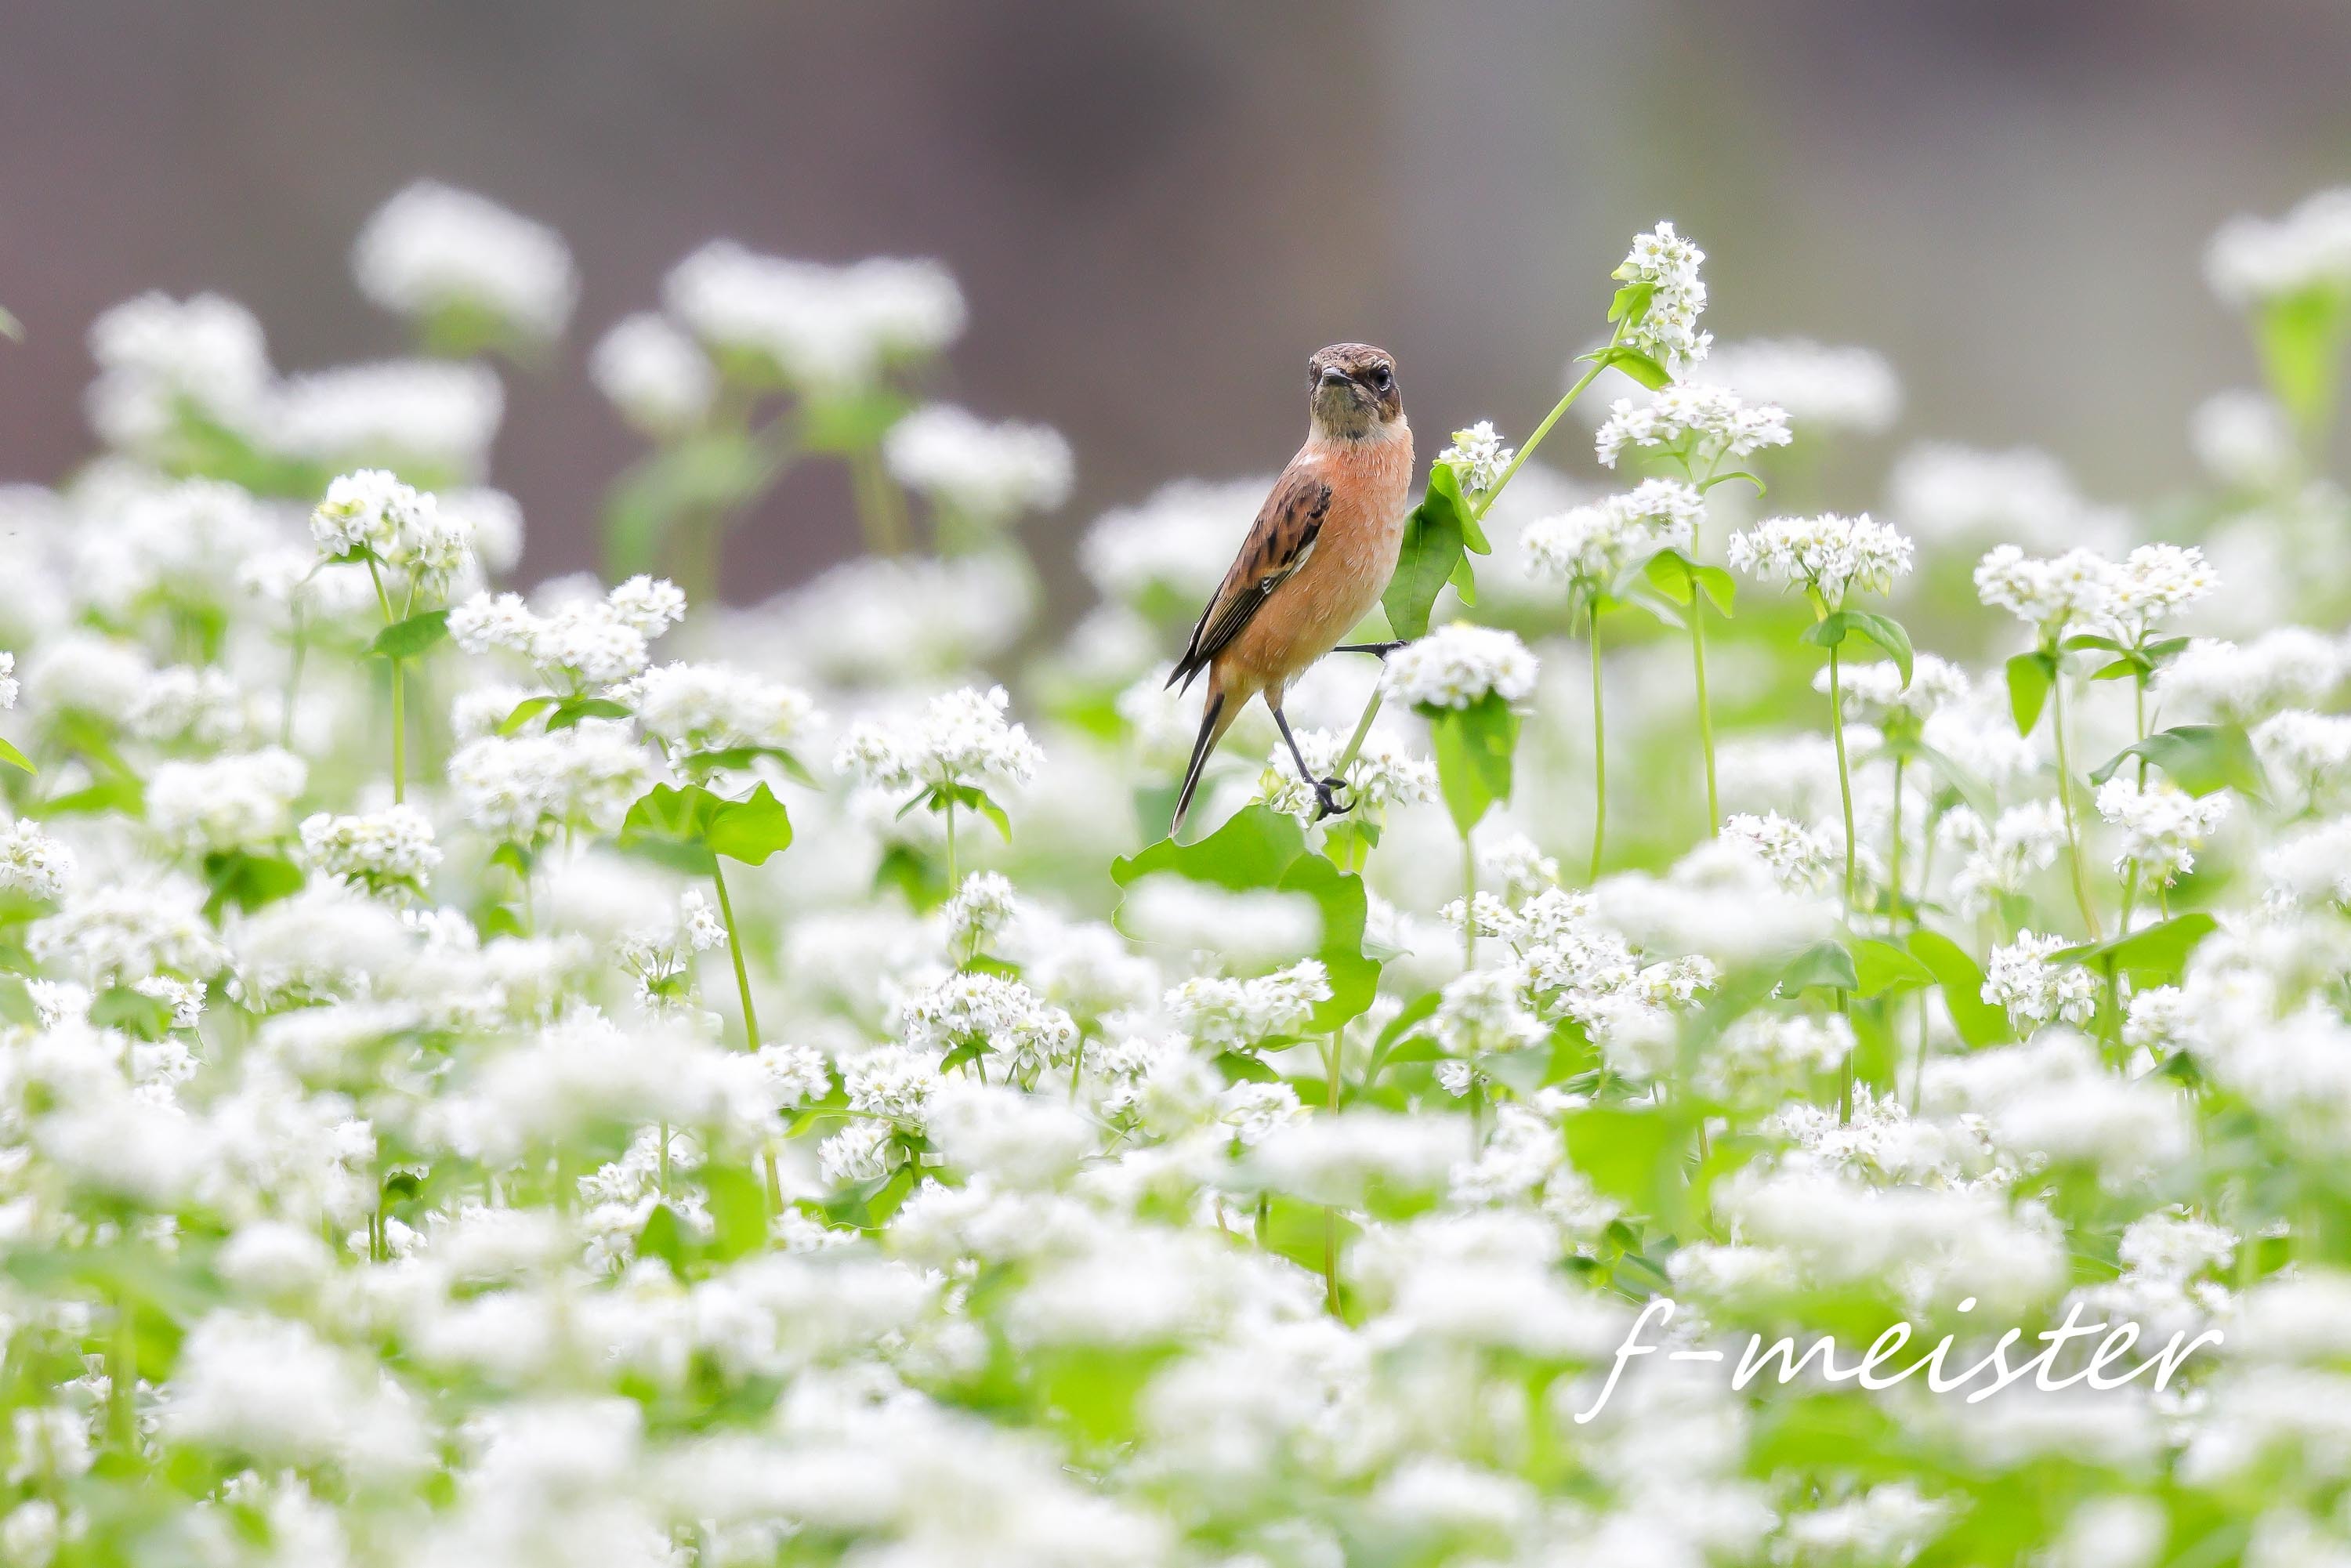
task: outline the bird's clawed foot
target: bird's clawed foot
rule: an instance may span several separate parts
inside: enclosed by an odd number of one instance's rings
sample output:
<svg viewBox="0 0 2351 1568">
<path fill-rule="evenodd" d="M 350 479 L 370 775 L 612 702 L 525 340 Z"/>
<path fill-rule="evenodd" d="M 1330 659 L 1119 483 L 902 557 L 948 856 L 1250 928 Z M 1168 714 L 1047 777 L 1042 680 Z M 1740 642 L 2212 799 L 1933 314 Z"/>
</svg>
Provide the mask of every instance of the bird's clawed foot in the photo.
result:
<svg viewBox="0 0 2351 1568">
<path fill-rule="evenodd" d="M 1353 653 L 1370 653 L 1384 660 L 1392 653 L 1407 645 L 1405 639 L 1383 643 L 1339 645 L 1332 651 Z"/>
<path fill-rule="evenodd" d="M 1325 817 L 1346 814 L 1353 810 L 1353 801 L 1341 806 L 1337 793 L 1345 788 L 1344 779 L 1333 777 L 1316 781 L 1313 786 L 1318 807 L 1314 821 L 1319 821 Z"/>
</svg>

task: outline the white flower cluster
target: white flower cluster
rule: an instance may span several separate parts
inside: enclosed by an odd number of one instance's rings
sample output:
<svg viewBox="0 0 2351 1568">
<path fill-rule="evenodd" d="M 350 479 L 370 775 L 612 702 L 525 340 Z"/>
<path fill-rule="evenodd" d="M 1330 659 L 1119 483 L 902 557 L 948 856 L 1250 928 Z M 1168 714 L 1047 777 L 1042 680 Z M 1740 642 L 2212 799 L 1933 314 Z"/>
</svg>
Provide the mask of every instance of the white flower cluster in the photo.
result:
<svg viewBox="0 0 2351 1568">
<path fill-rule="evenodd" d="M 596 686 L 612 685 L 644 673 L 650 658 L 649 643 L 684 618 L 684 593 L 672 582 L 640 574 L 599 597 L 569 595 L 543 612 L 535 611 L 518 593 L 480 593 L 452 608 L 448 622 L 451 637 L 468 653 L 501 649 L 521 654 L 546 674 Z"/>
<path fill-rule="evenodd" d="M 302 821 L 299 831 L 305 859 L 320 873 L 378 893 L 395 888 L 421 894 L 424 883 L 443 858 L 429 821 L 413 805 L 395 804 L 377 811 L 352 814 L 317 813 Z"/>
<path fill-rule="evenodd" d="M 2159 545 L 2139 547 L 2118 565 L 2091 549 L 2076 549 L 2053 559 L 2034 559 L 2014 545 L 2002 545 L 1985 555 L 1975 570 L 1974 579 L 1980 598 L 1987 606 L 2009 611 L 2049 643 L 2075 632 L 2138 638 L 2168 616 L 2209 596 L 2219 581 L 2197 548 Z"/>
<path fill-rule="evenodd" d="M 747 747 L 787 747 L 805 735 L 818 717 L 812 699 L 804 692 L 725 664 L 674 663 L 649 667 L 614 689 L 614 696 L 632 709 L 641 727 L 681 754 L 716 752 Z"/>
<path fill-rule="evenodd" d="M 937 262 L 874 258 L 840 268 L 762 256 L 728 242 L 715 242 L 674 267 L 664 285 L 664 302 L 672 314 L 715 350 L 758 355 L 797 386 L 821 392 L 851 391 L 868 383 L 893 361 L 933 355 L 960 337 L 967 318 L 962 295 L 952 276 Z"/>
<path fill-rule="evenodd" d="M 561 333 L 576 299 L 578 285 L 569 249 L 555 230 L 470 193 L 425 180 L 402 190 L 377 211 L 355 241 L 351 264 L 361 292 L 386 310 L 428 320 L 440 312 L 470 309 L 483 312 L 534 339 L 552 339 Z"/>
<path fill-rule="evenodd" d="M 1066 501 L 1072 481 L 1072 458 L 1066 440 L 1049 427 L 1014 423 L 989 424 L 959 407 L 935 405 L 914 411 L 892 426 L 883 442 L 883 457 L 893 477 L 959 518 L 994 528 L 1023 513 L 1051 511 Z"/>
<path fill-rule="evenodd" d="M 624 318 L 607 331 L 590 356 L 590 370 L 598 390 L 633 423 L 657 436 L 679 433 L 698 423 L 709 411 L 718 387 L 716 369 L 695 342 L 658 314 L 640 313 Z"/>
<path fill-rule="evenodd" d="M 1698 322 L 1707 305 L 1707 287 L 1698 275 L 1705 253 L 1677 235 L 1671 222 L 1659 222 L 1653 230 L 1636 235 L 1628 255 L 1611 276 L 1626 285 L 1646 285 L 1653 291 L 1624 340 L 1627 346 L 1654 359 L 1670 373 L 1678 375 L 1687 362 L 1706 359 L 1713 335 L 1698 330 Z"/>
<path fill-rule="evenodd" d="M 1503 444 L 1502 439 L 1490 422 L 1481 420 L 1469 427 L 1453 432 L 1451 444 L 1438 453 L 1434 462 L 1453 468 L 1464 491 L 1474 494 L 1492 489 L 1513 461 L 1514 449 Z"/>
<path fill-rule="evenodd" d="M 1865 514 L 1855 517 L 1823 513 L 1813 517 L 1772 517 L 1733 536 L 1728 548 L 1730 566 L 1763 580 L 1806 587 L 1835 608 L 1855 590 L 1882 592 L 1912 570 L 1915 553 L 1910 540 Z"/>
<path fill-rule="evenodd" d="M 472 544 L 472 528 L 461 515 L 444 514 L 434 495 L 420 492 L 381 469 L 362 469 L 335 478 L 311 517 L 310 528 L 323 556 L 335 559 L 363 552 L 383 566 L 411 573 L 421 582 L 435 589 L 445 587 L 465 565 Z"/>
<path fill-rule="evenodd" d="M 2053 963 L 2052 956 L 2077 944 L 2067 938 L 2020 930 L 2012 942 L 1992 947 L 1985 968 L 1980 1000 L 2005 1009 L 2014 1027 L 2026 1030 L 2055 1021 L 2077 1024 L 2089 1020 L 2096 1005 L 2098 979 L 2095 972 L 2083 965 Z"/>
<path fill-rule="evenodd" d="M 1768 403 L 1750 404 L 1726 386 L 1684 382 L 1668 385 L 1640 404 L 1628 398 L 1615 400 L 1595 436 L 1596 455 L 1603 465 L 1614 468 L 1628 447 L 1653 449 L 1674 455 L 1693 474 L 1705 474 L 1725 460 L 1742 458 L 1764 448 L 1787 445 L 1792 439 L 1786 411 Z"/>
<path fill-rule="evenodd" d="M 1494 696 L 1509 704 L 1524 701 L 1533 693 L 1538 669 L 1536 659 L 1519 638 L 1506 631 L 1454 622 L 1438 628 L 1389 656 L 1384 678 L 1385 687 L 1402 701 L 1416 707 L 1466 709 Z"/>
<path fill-rule="evenodd" d="M 1532 572 L 1601 591 L 1609 590 L 1628 565 L 1661 549 L 1688 549 L 1705 513 L 1704 498 L 1695 486 L 1672 479 L 1652 477 L 1629 492 L 1528 524 L 1520 538 Z"/>
<path fill-rule="evenodd" d="M 2281 219 L 2266 220 L 2243 214 L 2231 219 L 2213 235 L 2205 257 L 2207 279 L 2217 296 L 2240 308 L 2263 305 L 2313 289 L 2351 294 L 2351 187 L 2314 193 Z"/>
<path fill-rule="evenodd" d="M 1687 368 L 1686 376 L 1694 383 L 1734 389 L 1746 397 L 1782 410 L 1789 420 L 1802 429 L 1875 434 L 1887 430 L 1899 415 L 1902 402 L 1900 382 L 1887 360 L 1866 348 L 1829 346 L 1802 339 L 1758 339 L 1715 344 L 1702 363 Z"/>
<path fill-rule="evenodd" d="M 2095 800 L 2101 817 L 2122 831 L 2123 847 L 2115 861 L 2117 871 L 2135 872 L 2158 884 L 2168 885 L 2194 867 L 2194 852 L 2220 827 L 2231 810 L 2231 796 L 2220 792 L 2198 799 L 2165 779 L 2151 778 L 2144 784 L 2120 772 L 2099 787 Z"/>
<path fill-rule="evenodd" d="M 837 768 L 868 785 L 893 793 L 928 788 L 1023 783 L 1034 776 L 1044 755 L 1021 725 L 1006 720 L 1011 698 L 1002 686 L 982 691 L 967 687 L 930 699 L 920 716 L 896 725 L 862 721 L 850 730 L 834 762 Z"/>
</svg>

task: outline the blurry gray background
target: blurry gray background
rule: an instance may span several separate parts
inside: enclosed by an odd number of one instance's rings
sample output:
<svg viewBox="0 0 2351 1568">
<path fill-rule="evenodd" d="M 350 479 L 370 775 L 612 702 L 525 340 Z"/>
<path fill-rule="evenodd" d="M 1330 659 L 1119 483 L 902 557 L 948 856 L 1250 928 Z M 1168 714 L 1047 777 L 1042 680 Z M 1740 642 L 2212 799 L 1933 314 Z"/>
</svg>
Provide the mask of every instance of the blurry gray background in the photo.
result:
<svg viewBox="0 0 2351 1568">
<path fill-rule="evenodd" d="M 2144 495 L 2186 476 L 2182 419 L 2202 392 L 2252 376 L 2239 329 L 2201 287 L 2202 241 L 2233 210 L 2272 213 L 2351 170 L 2351 7 L 2334 0 L 2065 0 L 1481 3 L 1214 0 L 870 0 L 829 4 L 443 0 L 402 5 L 0 3 L 0 300 L 25 321 L 30 341 L 0 348 L 0 478 L 56 478 L 83 452 L 84 328 L 99 308 L 144 287 L 229 292 L 262 315 L 282 371 L 395 351 L 400 329 L 356 298 L 345 258 L 357 226 L 395 188 L 425 173 L 479 190 L 563 230 L 585 276 L 582 306 L 556 375 L 512 377 L 496 475 L 527 507 L 532 576 L 590 562 L 597 497 L 638 446 L 586 384 L 584 353 L 614 317 L 652 302 L 665 267 L 709 236 L 829 261 L 875 252 L 943 256 L 964 282 L 974 321 L 938 391 L 990 415 L 1054 423 L 1078 449 L 1077 497 L 1031 538 L 1050 561 L 1094 513 L 1176 475 L 1270 471 L 1301 434 L 1299 366 L 1324 340 L 1367 338 L 1396 350 L 1424 451 L 1481 414 L 1520 435 L 1553 397 L 1631 233 L 1667 214 L 1708 249 L 1718 334 L 1801 333 L 1876 346 L 1894 357 L 1910 395 L 1900 432 L 2054 447 L 2100 496 Z M 732 547 L 729 583 L 739 599 L 802 577 L 853 548 L 845 486 L 798 474 Z"/>
</svg>

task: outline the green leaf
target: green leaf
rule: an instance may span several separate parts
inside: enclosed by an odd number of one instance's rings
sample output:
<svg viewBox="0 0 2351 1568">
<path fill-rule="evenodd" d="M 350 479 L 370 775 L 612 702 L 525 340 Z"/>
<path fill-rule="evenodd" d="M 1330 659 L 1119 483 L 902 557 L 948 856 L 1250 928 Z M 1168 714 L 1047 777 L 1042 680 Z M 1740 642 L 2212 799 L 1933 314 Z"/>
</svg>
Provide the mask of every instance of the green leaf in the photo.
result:
<svg viewBox="0 0 2351 1568">
<path fill-rule="evenodd" d="M 1982 973 L 1971 956 L 1955 942 L 1939 933 L 1923 929 L 1911 934 L 1907 943 L 1910 953 L 1935 977 L 1959 1036 L 1972 1049 L 2010 1041 L 2014 1037 L 2004 1009 L 1981 1000 Z"/>
<path fill-rule="evenodd" d="M 722 517 L 753 499 L 775 476 L 784 463 L 781 451 L 738 430 L 703 433 L 664 446 L 632 467 L 613 486 L 605 512 L 605 540 L 610 575 L 615 578 L 656 569 L 660 543 L 671 528 L 690 513 Z"/>
<path fill-rule="evenodd" d="M 1792 995 L 1804 988 L 1816 987 L 1850 992 L 1857 990 L 1860 985 L 1854 956 L 1842 943 L 1834 939 L 1823 939 L 1802 951 L 1789 965 L 1778 984 L 1782 994 Z"/>
<path fill-rule="evenodd" d="M 1701 591 L 1721 614 L 1731 615 L 1736 596 L 1736 582 L 1729 572 L 1721 568 L 1698 562 L 1678 549 L 1667 548 L 1652 555 L 1641 569 L 1647 580 L 1677 605 L 1688 606 Z"/>
<path fill-rule="evenodd" d="M 305 873 L 291 861 L 279 857 L 234 850 L 210 852 L 204 857 L 204 871 L 211 893 L 204 906 L 207 915 L 215 918 L 229 905 L 248 912 L 300 891 L 305 882 Z"/>
<path fill-rule="evenodd" d="M 2011 657 L 2004 665 L 2011 711 L 2020 736 L 2029 735 L 2035 727 L 2056 675 L 2054 657 L 2044 651 L 2035 651 Z"/>
<path fill-rule="evenodd" d="M 549 732 L 574 727 L 588 718 L 617 719 L 629 717 L 632 710 L 617 701 L 596 697 L 573 697 L 561 700 L 545 725 Z"/>
<path fill-rule="evenodd" d="M 1856 993 L 1866 999 L 1895 991 L 1926 988 L 1936 983 L 1934 973 L 1912 955 L 1885 941 L 1872 938 L 1855 938 L 1849 946 L 1857 979 Z"/>
<path fill-rule="evenodd" d="M 413 657 L 422 653 L 447 636 L 448 610 L 444 608 L 417 614 L 390 624 L 376 635 L 364 651 L 365 656 L 399 660 Z"/>
<path fill-rule="evenodd" d="M 772 760 L 789 779 L 811 789 L 821 788 L 815 777 L 792 753 L 778 747 L 747 746 L 685 754 L 677 759 L 676 766 L 683 771 L 701 777 L 718 769 L 747 770 L 761 759 Z"/>
<path fill-rule="evenodd" d="M 1606 368 L 1614 368 L 1651 391 L 1660 390 L 1671 383 L 1673 377 L 1665 368 L 1650 356 L 1621 344 L 1615 344 L 1583 357 Z"/>
<path fill-rule="evenodd" d="M 1307 848 L 1304 831 L 1294 818 L 1260 804 L 1243 809 L 1208 837 L 1186 845 L 1165 839 L 1134 856 L 1113 862 L 1112 878 L 1123 890 L 1151 875 L 1170 873 L 1236 892 L 1267 889 L 1301 894 L 1316 903 L 1322 917 L 1322 942 L 1315 955 L 1323 964 L 1333 996 L 1315 1009 L 1305 1033 L 1328 1033 L 1365 1010 L 1376 991 L 1380 966 L 1363 952 L 1367 901 L 1362 877 L 1340 870 Z"/>
<path fill-rule="evenodd" d="M 552 695 L 539 695 L 528 698 L 518 703 L 498 725 L 495 733 L 502 737 L 510 737 L 519 732 L 535 717 L 555 706 L 559 699 Z"/>
<path fill-rule="evenodd" d="M 1605 319 L 1610 324 L 1622 320 L 1635 324 L 1644 319 L 1654 295 L 1656 283 L 1649 280 L 1639 280 L 1624 285 L 1614 294 Z"/>
<path fill-rule="evenodd" d="M 1381 601 L 1395 635 L 1410 641 L 1426 634 L 1430 615 L 1438 595 L 1461 568 L 1473 534 L 1482 548 L 1483 535 L 1460 491 L 1458 475 L 1448 464 L 1434 465 L 1425 497 L 1406 520 L 1396 570 Z"/>
<path fill-rule="evenodd" d="M 673 1272 L 681 1275 L 684 1272 L 688 1250 L 684 1232 L 677 1216 L 665 1202 L 655 1206 L 636 1238 L 635 1250 L 640 1257 L 660 1259 L 668 1264 Z"/>
<path fill-rule="evenodd" d="M 716 860 L 707 841 L 708 829 L 722 801 L 709 790 L 696 784 L 684 787 L 658 786 L 632 804 L 625 817 L 617 841 L 620 847 L 653 856 L 690 873 L 708 875 L 716 870 Z"/>
<path fill-rule="evenodd" d="M 1907 689 L 1913 674 L 1913 649 L 1906 630 L 1890 617 L 1872 612 L 1846 609 L 1831 612 L 1805 632 L 1802 640 L 1827 648 L 1836 648 L 1851 637 L 1858 636 L 1876 644 L 1895 661 L 1903 685 Z"/>
<path fill-rule="evenodd" d="M 35 816 L 47 817 L 77 814 L 99 814 L 116 813 L 133 818 L 144 817 L 143 786 L 138 779 L 127 773 L 99 779 L 82 789 L 34 803 L 26 809 Z"/>
<path fill-rule="evenodd" d="M 845 454 L 871 449 L 912 407 L 905 396 L 883 386 L 810 397 L 802 408 L 798 438 L 804 448 L 813 453 Z"/>
<path fill-rule="evenodd" d="M 172 1009 L 164 1002 L 124 986 L 111 986 L 92 1000 L 88 1016 L 93 1024 L 120 1030 L 136 1038 L 152 1041 L 165 1039 L 172 1028 Z"/>
<path fill-rule="evenodd" d="M 2347 320 L 2351 314 L 2351 294 L 2332 282 L 2316 284 L 2259 307 L 2252 325 L 2273 392 L 2305 436 L 2324 428 L 2332 413 Z"/>
<path fill-rule="evenodd" d="M 28 774 L 33 774 L 37 771 L 30 759 L 16 747 L 4 738 L 0 738 L 0 761 L 17 768 Z"/>
<path fill-rule="evenodd" d="M 709 1250 L 719 1260 L 732 1260 L 766 1247 L 768 1234 L 768 1197 L 758 1178 L 746 1169 L 716 1158 L 706 1163 L 702 1173 L 708 1209 L 716 1228 Z"/>
<path fill-rule="evenodd" d="M 1693 1123 L 1675 1110 L 1593 1104 L 1566 1113 L 1563 1126 L 1568 1158 L 1602 1195 L 1617 1199 L 1636 1213 L 1665 1219 L 1678 1214 L 1687 1197 L 1682 1161 L 1690 1145 Z"/>
<path fill-rule="evenodd" d="M 535 857 L 528 847 L 508 841 L 499 842 L 489 858 L 491 864 L 506 867 L 518 879 L 528 879 L 531 873 Z"/>
<path fill-rule="evenodd" d="M 747 800 L 720 802 L 713 811 L 704 832 L 705 841 L 711 852 L 753 865 L 763 864 L 770 856 L 789 847 L 794 832 L 786 809 L 763 781 Z"/>
<path fill-rule="evenodd" d="M 2145 983 L 2172 983 L 2179 977 L 2194 947 L 2219 925 L 2213 915 L 2199 911 L 2178 915 L 2107 941 L 2065 948 L 2051 956 L 2052 961 L 2078 964 L 2109 975 L 2129 975 Z"/>
<path fill-rule="evenodd" d="M 2128 760 L 2136 756 L 2162 769 L 2180 789 L 2200 798 L 2229 787 L 2256 800 L 2262 796 L 2263 773 L 2245 730 L 2233 722 L 2212 725 L 2185 725 L 2164 729 L 2122 750 L 2089 775 L 2094 783 L 2105 783 Z"/>
<path fill-rule="evenodd" d="M 1431 710 L 1429 720 L 1441 793 L 1458 831 L 1466 836 L 1496 801 L 1507 802 L 1512 790 L 1512 758 L 1519 734 L 1520 717 L 1500 695 L 1490 694 L 1470 707 Z"/>
</svg>

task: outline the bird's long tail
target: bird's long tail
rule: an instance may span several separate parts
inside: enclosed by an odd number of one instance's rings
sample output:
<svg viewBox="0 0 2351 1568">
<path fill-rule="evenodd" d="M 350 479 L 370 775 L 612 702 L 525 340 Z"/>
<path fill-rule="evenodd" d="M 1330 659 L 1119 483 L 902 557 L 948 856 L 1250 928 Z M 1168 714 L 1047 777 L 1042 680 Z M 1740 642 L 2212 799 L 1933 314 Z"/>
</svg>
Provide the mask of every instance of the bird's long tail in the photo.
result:
<svg viewBox="0 0 2351 1568">
<path fill-rule="evenodd" d="M 1188 764 L 1169 831 L 1171 838 L 1182 828 L 1207 759 L 1231 722 L 1226 716 L 1228 710 L 1227 695 L 1221 692 L 1212 692 L 1207 700 L 1201 725 Z"/>
</svg>

